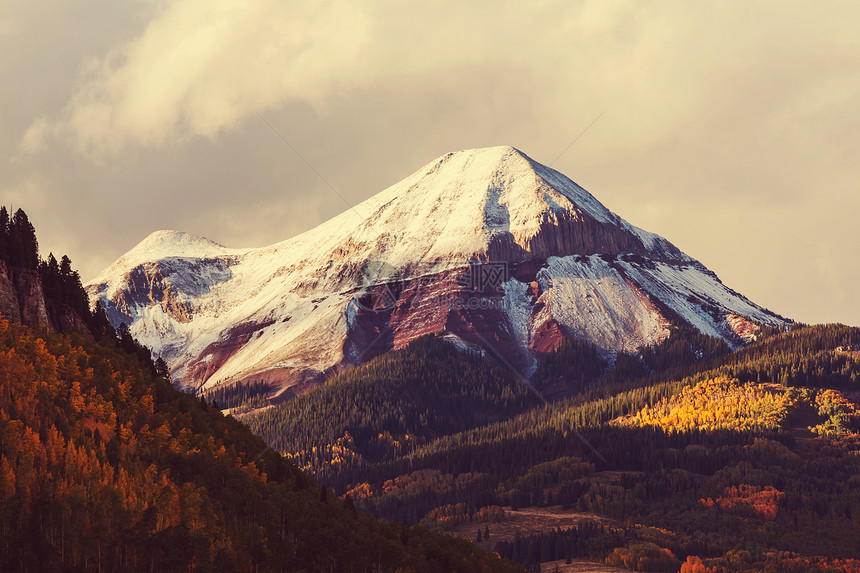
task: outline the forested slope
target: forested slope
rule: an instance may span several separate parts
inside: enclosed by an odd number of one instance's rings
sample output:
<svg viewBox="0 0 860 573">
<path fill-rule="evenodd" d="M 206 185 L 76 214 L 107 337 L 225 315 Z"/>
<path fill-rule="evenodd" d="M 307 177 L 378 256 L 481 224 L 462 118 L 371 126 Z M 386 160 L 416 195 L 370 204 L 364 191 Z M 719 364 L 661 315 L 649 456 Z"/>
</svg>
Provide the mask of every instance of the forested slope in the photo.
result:
<svg viewBox="0 0 860 573">
<path fill-rule="evenodd" d="M 487 364 L 480 356 L 464 354 L 443 340 L 429 336 L 413 341 L 407 348 L 387 354 L 336 376 L 324 385 L 247 420 L 248 426 L 276 449 L 287 453 L 302 466 L 333 478 L 346 466 L 374 463 L 402 456 L 432 439 L 491 422 L 504 420 L 538 403 L 538 398 L 509 370 Z"/>
<path fill-rule="evenodd" d="M 30 571 L 53 570 L 196 570 L 253 571 L 338 570 L 491 571 L 513 569 L 466 542 L 443 535 L 379 522 L 367 514 L 361 515 L 305 475 L 231 417 L 225 417 L 198 398 L 179 392 L 152 374 L 151 367 L 122 351 L 113 340 L 95 341 L 85 334 L 60 335 L 0 321 L 0 569 Z"/>
<path fill-rule="evenodd" d="M 860 415 L 857 407 L 860 329 L 836 325 L 797 327 L 787 332 L 761 330 L 758 341 L 731 354 L 706 341 L 677 335 L 667 348 L 650 348 L 612 367 L 596 368 L 587 348 L 577 344 L 563 348 L 551 362 L 552 376 L 579 384 L 581 393 L 551 405 L 535 407 L 509 418 L 456 431 L 371 458 L 355 455 L 353 442 L 338 441 L 337 473 L 313 458 L 301 458 L 338 492 L 348 492 L 357 506 L 389 518 L 464 532 L 486 531 L 492 535 L 481 544 L 528 565 L 553 559 L 583 557 L 644 570 L 677 571 L 679 567 L 731 571 L 823 571 L 860 569 L 860 434 Z M 554 512 L 573 512 L 602 518 L 564 531 L 552 527 L 507 539 L 493 534 L 525 507 L 552 507 Z M 325 425 L 309 425 L 319 433 L 318 451 L 334 433 L 325 434 Z M 295 409 L 290 427 L 304 427 L 301 409 Z M 344 404 L 331 394 L 327 407 L 334 412 Z M 339 395 L 349 396 L 348 378 L 341 378 Z M 397 361 L 418 359 L 407 348 Z M 370 363 L 366 372 L 377 372 L 381 363 Z"/>
</svg>

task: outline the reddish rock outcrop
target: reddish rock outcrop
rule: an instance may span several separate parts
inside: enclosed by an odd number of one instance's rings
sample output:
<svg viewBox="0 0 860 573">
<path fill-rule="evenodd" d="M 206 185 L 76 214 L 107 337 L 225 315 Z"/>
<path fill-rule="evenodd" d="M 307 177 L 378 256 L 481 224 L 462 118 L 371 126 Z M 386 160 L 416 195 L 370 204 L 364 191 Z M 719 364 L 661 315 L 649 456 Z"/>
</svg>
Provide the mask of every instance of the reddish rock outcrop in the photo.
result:
<svg viewBox="0 0 860 573">
<path fill-rule="evenodd" d="M 757 340 L 757 332 L 760 330 L 759 326 L 745 317 L 734 314 L 726 314 L 726 320 L 732 331 L 742 340 L 746 342 L 751 342 Z"/>
<path fill-rule="evenodd" d="M 232 355 L 252 338 L 258 331 L 271 325 L 274 321 L 269 321 L 261 324 L 249 323 L 238 324 L 224 332 L 220 340 L 207 346 L 198 359 L 189 367 L 190 379 L 206 379 L 226 363 Z"/>
<path fill-rule="evenodd" d="M 562 342 L 567 337 L 556 320 L 550 319 L 539 326 L 533 334 L 531 349 L 536 352 L 541 353 L 547 353 L 556 349 Z"/>
<path fill-rule="evenodd" d="M 473 266 L 443 272 L 395 283 L 379 285 L 371 289 L 356 307 L 344 349 L 344 356 L 352 358 L 353 363 L 358 363 L 392 350 L 401 348 L 421 336 L 442 332 L 447 332 L 478 348 L 486 348 L 518 369 L 525 368 L 529 360 L 509 329 L 499 327 L 507 322 L 502 306 L 503 292 L 498 284 L 477 289 L 470 279 L 477 268 Z M 390 309 L 383 301 L 394 301 Z"/>
</svg>

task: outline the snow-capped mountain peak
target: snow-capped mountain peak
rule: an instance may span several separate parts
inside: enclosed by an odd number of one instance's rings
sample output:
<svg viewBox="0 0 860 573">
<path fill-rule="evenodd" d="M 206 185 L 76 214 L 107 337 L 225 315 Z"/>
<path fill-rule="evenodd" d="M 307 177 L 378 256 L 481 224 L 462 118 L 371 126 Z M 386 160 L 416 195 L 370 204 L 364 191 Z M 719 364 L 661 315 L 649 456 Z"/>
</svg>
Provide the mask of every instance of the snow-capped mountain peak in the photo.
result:
<svg viewBox="0 0 860 573">
<path fill-rule="evenodd" d="M 607 351 L 630 351 L 664 337 L 669 320 L 689 322 L 707 334 L 734 339 L 726 315 L 742 315 L 773 325 L 783 320 L 724 287 L 712 272 L 661 237 L 628 224 L 570 179 L 509 146 L 448 152 L 401 181 L 310 231 L 263 249 L 231 249 L 210 240 L 175 231 L 157 231 L 116 261 L 87 286 L 93 298 L 101 299 L 113 321 L 130 323 L 132 333 L 166 359 L 183 384 L 208 387 L 230 381 L 261 379 L 284 387 L 318 379 L 333 368 L 345 367 L 404 344 L 422 334 L 442 331 L 472 347 L 495 345 L 527 374 L 541 354 L 565 335 L 588 338 Z"/>
<path fill-rule="evenodd" d="M 97 276 L 92 282 L 98 282 L 110 276 L 116 271 L 169 257 L 200 258 L 210 258 L 242 252 L 245 250 L 232 249 L 204 237 L 198 237 L 181 231 L 171 230 L 160 230 L 152 233 L 135 246 Z"/>
</svg>

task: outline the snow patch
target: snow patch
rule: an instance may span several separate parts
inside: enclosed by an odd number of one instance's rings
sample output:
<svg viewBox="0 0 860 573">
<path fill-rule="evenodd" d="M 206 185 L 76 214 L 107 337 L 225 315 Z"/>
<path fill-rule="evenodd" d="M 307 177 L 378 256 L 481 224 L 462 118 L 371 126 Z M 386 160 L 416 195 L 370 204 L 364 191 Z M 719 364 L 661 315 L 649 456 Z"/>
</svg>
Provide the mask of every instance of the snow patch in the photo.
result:
<svg viewBox="0 0 860 573">
<path fill-rule="evenodd" d="M 461 352 L 468 354 L 484 357 L 487 355 L 487 351 L 476 344 L 471 343 L 452 333 L 448 333 L 440 337 L 443 341 L 450 344 L 456 348 Z"/>
<path fill-rule="evenodd" d="M 546 304 L 552 317 L 578 338 L 592 340 L 599 348 L 615 352 L 634 352 L 644 345 L 655 343 L 665 336 L 666 328 L 664 319 L 645 294 L 599 256 L 577 256 L 550 257 L 545 268 L 540 270 L 537 279 L 543 292 L 539 300 Z"/>
<path fill-rule="evenodd" d="M 503 283 L 504 295 L 502 306 L 512 329 L 512 333 L 523 347 L 529 347 L 531 336 L 531 325 L 533 306 L 528 293 L 528 284 L 518 281 L 514 277 Z"/>
<path fill-rule="evenodd" d="M 503 283 L 504 294 L 502 306 L 511 328 L 511 333 L 518 342 L 528 365 L 524 374 L 527 378 L 532 376 L 538 367 L 537 359 L 530 349 L 533 315 L 533 303 L 528 292 L 528 284 L 518 281 L 514 277 Z"/>
</svg>

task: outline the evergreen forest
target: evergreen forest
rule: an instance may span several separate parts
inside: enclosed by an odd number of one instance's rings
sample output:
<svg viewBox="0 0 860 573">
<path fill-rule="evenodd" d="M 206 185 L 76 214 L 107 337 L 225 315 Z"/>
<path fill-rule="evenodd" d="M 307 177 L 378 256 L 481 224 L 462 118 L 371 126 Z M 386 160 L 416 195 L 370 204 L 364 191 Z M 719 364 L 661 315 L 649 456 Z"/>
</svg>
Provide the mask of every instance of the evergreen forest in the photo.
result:
<svg viewBox="0 0 860 573">
<path fill-rule="evenodd" d="M 785 332 L 761 327 L 757 341 L 732 352 L 721 342 L 676 328 L 665 343 L 610 362 L 587 344 L 571 340 L 545 359 L 539 389 L 568 380 L 574 389 L 566 398 L 544 405 L 525 384 L 501 365 L 454 351 L 441 337 L 429 336 L 342 374 L 295 400 L 269 408 L 245 420 L 253 430 L 358 508 L 389 520 L 453 531 L 533 570 L 550 561 L 584 559 L 642 571 L 860 571 L 860 412 L 856 405 L 858 394 L 860 329 L 834 324 L 794 327 Z M 542 523 L 519 526 L 527 516 L 544 515 Z M 564 516 L 576 516 L 578 524 L 562 526 Z M 458 406 L 449 410 L 446 401 L 454 399 Z"/>
</svg>

